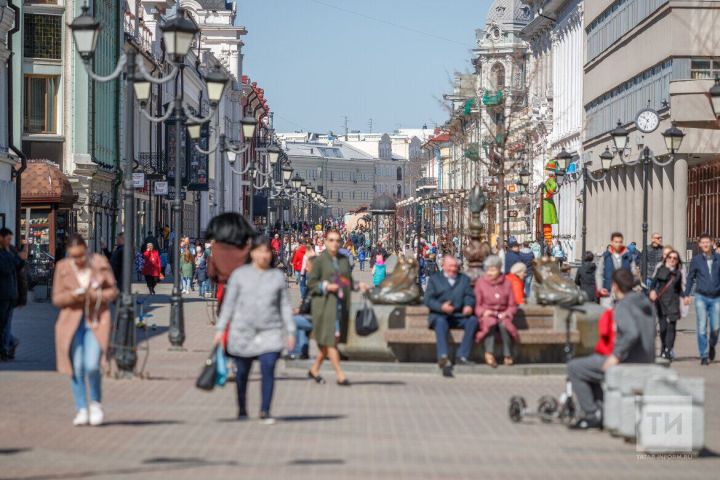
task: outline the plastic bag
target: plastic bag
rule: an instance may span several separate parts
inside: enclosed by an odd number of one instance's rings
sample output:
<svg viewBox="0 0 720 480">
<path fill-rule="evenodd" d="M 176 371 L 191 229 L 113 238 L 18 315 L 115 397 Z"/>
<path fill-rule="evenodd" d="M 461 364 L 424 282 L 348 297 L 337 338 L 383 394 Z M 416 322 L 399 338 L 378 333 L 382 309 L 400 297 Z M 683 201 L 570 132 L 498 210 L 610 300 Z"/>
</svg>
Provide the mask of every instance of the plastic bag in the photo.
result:
<svg viewBox="0 0 720 480">
<path fill-rule="evenodd" d="M 227 360 L 222 347 L 216 347 L 215 358 L 216 371 L 215 380 L 215 385 L 221 387 L 225 385 L 228 375 Z"/>
</svg>

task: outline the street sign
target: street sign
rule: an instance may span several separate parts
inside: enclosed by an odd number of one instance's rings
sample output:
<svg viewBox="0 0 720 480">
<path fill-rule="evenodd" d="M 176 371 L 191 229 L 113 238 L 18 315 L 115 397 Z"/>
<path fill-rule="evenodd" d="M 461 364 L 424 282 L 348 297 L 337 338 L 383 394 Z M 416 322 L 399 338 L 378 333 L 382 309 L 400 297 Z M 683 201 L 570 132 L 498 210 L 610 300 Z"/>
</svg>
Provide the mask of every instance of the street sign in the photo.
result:
<svg viewBox="0 0 720 480">
<path fill-rule="evenodd" d="M 508 217 L 510 218 L 514 218 L 518 217 L 518 211 L 516 210 L 509 210 L 508 213 Z"/>
<path fill-rule="evenodd" d="M 515 193 L 517 189 L 516 185 L 514 184 L 509 184 L 506 188 L 509 193 Z"/>
<path fill-rule="evenodd" d="M 144 188 L 145 184 L 145 174 L 142 172 L 133 172 L 132 174 L 133 186 L 135 188 Z"/>
<path fill-rule="evenodd" d="M 168 200 L 174 200 L 175 198 L 175 191 L 174 186 L 169 186 L 168 191 Z M 187 192 L 185 190 L 181 190 L 181 200 L 185 201 L 186 199 Z"/>
<path fill-rule="evenodd" d="M 164 196 L 168 195 L 168 182 L 166 181 L 158 181 L 154 183 L 154 195 L 159 196 Z"/>
</svg>

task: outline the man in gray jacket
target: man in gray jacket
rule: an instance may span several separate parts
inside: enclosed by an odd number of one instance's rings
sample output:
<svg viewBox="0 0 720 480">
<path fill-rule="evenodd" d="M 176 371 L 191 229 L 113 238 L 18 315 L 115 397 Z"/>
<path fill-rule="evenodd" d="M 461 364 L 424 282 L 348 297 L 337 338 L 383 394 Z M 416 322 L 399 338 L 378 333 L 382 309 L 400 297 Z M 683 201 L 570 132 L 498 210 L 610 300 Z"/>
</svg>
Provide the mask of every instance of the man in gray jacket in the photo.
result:
<svg viewBox="0 0 720 480">
<path fill-rule="evenodd" d="M 625 269 L 617 269 L 612 276 L 612 287 L 615 298 L 619 299 L 614 312 L 616 336 L 612 354 L 605 356 L 596 353 L 586 357 L 574 359 L 568 363 L 568 376 L 572 383 L 573 392 L 584 414 L 570 427 L 578 429 L 602 428 L 602 417 L 598 402 L 602 400 L 602 391 L 601 387 L 606 370 L 619 363 L 655 363 L 655 344 L 656 330 L 653 306 L 643 293 L 633 292 L 635 280 L 631 272 Z"/>
</svg>

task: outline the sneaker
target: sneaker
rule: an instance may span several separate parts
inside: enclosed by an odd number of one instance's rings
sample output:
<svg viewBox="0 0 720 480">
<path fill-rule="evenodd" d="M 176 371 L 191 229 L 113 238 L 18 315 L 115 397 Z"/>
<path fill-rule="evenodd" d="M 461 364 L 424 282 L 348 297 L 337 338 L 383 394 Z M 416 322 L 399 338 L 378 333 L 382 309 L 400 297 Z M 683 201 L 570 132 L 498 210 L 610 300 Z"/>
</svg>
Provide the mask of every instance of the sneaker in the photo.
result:
<svg viewBox="0 0 720 480">
<path fill-rule="evenodd" d="M 136 328 L 140 328 L 142 329 L 146 327 L 146 324 L 142 321 L 137 321 L 136 324 Z"/>
<path fill-rule="evenodd" d="M 100 426 L 103 422 L 104 416 L 101 404 L 98 402 L 91 402 L 89 412 L 89 421 L 90 425 L 95 426 Z"/>
<path fill-rule="evenodd" d="M 591 414 L 584 417 L 580 418 L 574 423 L 569 425 L 569 429 L 579 430 L 598 429 L 602 429 L 603 425 L 602 418 L 600 409 L 595 414 Z"/>
<path fill-rule="evenodd" d="M 470 360 L 465 357 L 460 357 L 456 359 L 456 365 L 473 365 L 476 363 L 475 362 Z"/>
<path fill-rule="evenodd" d="M 709 359 L 711 362 L 715 360 L 716 354 L 716 350 L 714 346 L 710 346 L 709 349 Z"/>
<path fill-rule="evenodd" d="M 450 364 L 449 358 L 447 356 L 443 356 L 439 358 L 438 362 L 438 366 L 441 370 L 445 368 L 446 366 Z"/>
<path fill-rule="evenodd" d="M 276 422 L 275 418 L 271 417 L 269 413 L 270 412 L 261 412 L 260 415 L 260 423 L 264 425 L 274 425 Z"/>
<path fill-rule="evenodd" d="M 81 408 L 83 409 L 78 410 L 75 417 L 73 421 L 73 425 L 76 426 L 80 426 L 87 425 L 89 420 L 88 411 L 86 408 Z"/>
<path fill-rule="evenodd" d="M 711 363 L 710 362 L 708 358 L 702 358 L 701 361 L 701 365 L 703 366 L 707 366 Z"/>
</svg>

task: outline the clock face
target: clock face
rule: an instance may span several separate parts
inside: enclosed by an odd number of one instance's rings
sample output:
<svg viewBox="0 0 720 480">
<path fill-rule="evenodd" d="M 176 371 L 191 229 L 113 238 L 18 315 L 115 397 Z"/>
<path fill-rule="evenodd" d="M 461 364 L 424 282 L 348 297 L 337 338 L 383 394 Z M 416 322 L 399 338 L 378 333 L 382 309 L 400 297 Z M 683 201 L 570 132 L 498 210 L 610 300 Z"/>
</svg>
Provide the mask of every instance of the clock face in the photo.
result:
<svg viewBox="0 0 720 480">
<path fill-rule="evenodd" d="M 640 112 L 637 117 L 636 121 L 636 125 L 639 130 L 644 133 L 650 133 L 654 131 L 658 128 L 660 121 L 658 114 L 653 110 L 647 109 Z"/>
</svg>

